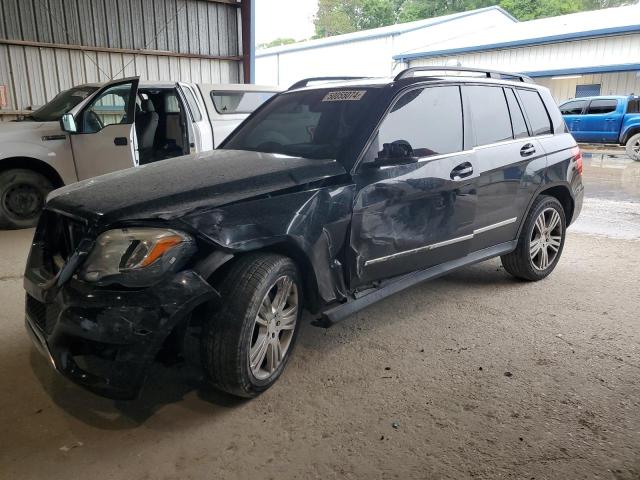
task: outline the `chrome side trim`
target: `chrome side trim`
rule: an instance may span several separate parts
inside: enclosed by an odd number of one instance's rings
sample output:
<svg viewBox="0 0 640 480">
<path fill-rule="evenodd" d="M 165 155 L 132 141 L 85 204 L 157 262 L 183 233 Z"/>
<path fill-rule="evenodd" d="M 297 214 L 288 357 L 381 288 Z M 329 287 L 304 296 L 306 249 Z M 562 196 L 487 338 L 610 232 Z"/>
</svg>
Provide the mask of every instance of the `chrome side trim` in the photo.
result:
<svg viewBox="0 0 640 480">
<path fill-rule="evenodd" d="M 364 265 L 367 266 L 386 261 L 391 259 L 413 254 L 416 253 L 429 251 L 441 247 L 472 239 L 474 235 L 472 234 L 463 236 L 450 239 L 440 242 L 396 253 L 366 261 Z"/>
<path fill-rule="evenodd" d="M 474 230 L 474 235 L 480 234 L 488 231 L 508 225 L 517 221 L 517 217 L 513 217 L 515 218 L 508 219 L 503 221 Z"/>
<path fill-rule="evenodd" d="M 420 157 L 416 162 L 406 165 L 425 163 L 459 156 L 468 155 L 474 152 L 474 149 L 466 150 L 444 154 L 441 154 L 423 157 Z M 398 167 L 400 165 L 386 165 L 378 168 L 381 170 Z"/>
<path fill-rule="evenodd" d="M 364 267 L 387 261 L 396 258 L 414 254 L 416 253 L 430 251 L 438 248 L 473 239 L 477 235 L 517 222 L 517 216 L 503 221 L 474 230 L 472 234 L 467 235 L 450 239 L 440 242 L 388 255 L 365 261 Z"/>
</svg>

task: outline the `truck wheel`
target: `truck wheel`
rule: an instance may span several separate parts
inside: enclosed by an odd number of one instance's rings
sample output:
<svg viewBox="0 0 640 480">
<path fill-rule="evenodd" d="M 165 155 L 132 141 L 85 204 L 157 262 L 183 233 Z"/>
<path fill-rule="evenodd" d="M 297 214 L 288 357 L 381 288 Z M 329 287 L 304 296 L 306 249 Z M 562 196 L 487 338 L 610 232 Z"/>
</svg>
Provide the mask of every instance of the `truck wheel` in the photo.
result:
<svg viewBox="0 0 640 480">
<path fill-rule="evenodd" d="M 297 268 L 292 260 L 282 255 L 257 253 L 244 256 L 236 262 L 218 286 L 221 299 L 217 311 L 211 304 L 204 322 L 201 343 L 202 363 L 211 381 L 216 388 L 237 396 L 248 398 L 256 396 L 270 387 L 281 375 L 289 359 L 298 333 L 302 309 L 302 289 Z"/>
<path fill-rule="evenodd" d="M 44 176 L 31 170 L 23 169 L 10 169 L 0 173 L 0 228 L 7 228 L 11 229 L 26 228 L 35 226 L 48 194 L 53 188 L 52 183 Z"/>
<path fill-rule="evenodd" d="M 638 133 L 629 138 L 626 144 L 626 152 L 629 157 L 636 161 L 640 161 L 640 133 Z"/>
<path fill-rule="evenodd" d="M 557 199 L 549 196 L 541 195 L 534 202 L 522 228 L 516 249 L 512 252 L 501 257 L 502 263 L 506 271 L 517 278 L 530 281 L 537 281 L 543 279 L 553 271 L 559 260 L 563 249 L 566 232 L 566 221 L 563 207 Z"/>
</svg>

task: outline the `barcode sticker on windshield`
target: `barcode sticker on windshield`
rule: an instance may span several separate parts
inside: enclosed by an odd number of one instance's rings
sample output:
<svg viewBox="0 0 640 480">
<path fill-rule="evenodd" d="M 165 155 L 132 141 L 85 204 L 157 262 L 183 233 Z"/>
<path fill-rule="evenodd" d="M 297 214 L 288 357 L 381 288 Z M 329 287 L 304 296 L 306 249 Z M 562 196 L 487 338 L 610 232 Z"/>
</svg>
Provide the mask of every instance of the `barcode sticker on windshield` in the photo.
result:
<svg viewBox="0 0 640 480">
<path fill-rule="evenodd" d="M 334 91 L 326 94 L 322 101 L 325 102 L 348 101 L 360 101 L 367 91 Z"/>
</svg>

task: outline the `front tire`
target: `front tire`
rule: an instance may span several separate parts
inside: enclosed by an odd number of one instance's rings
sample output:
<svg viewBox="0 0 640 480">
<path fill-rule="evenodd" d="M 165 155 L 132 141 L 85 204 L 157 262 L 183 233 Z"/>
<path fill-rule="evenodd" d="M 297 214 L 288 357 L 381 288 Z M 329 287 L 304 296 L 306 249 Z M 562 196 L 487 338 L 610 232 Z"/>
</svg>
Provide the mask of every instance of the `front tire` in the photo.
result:
<svg viewBox="0 0 640 480">
<path fill-rule="evenodd" d="M 636 161 L 640 161 L 640 133 L 638 133 L 629 138 L 625 146 L 627 155 L 631 158 Z"/>
<path fill-rule="evenodd" d="M 282 373 L 289 359 L 298 334 L 302 309 L 302 286 L 297 268 L 293 261 L 285 256 L 273 254 L 248 254 L 241 258 L 233 265 L 218 286 L 221 295 L 220 306 L 216 311 L 214 305 L 210 305 L 208 317 L 205 321 L 201 343 L 202 362 L 212 384 L 217 388 L 233 395 L 248 398 L 255 397 L 273 385 Z"/>
<path fill-rule="evenodd" d="M 557 199 L 549 196 L 541 195 L 534 202 L 522 228 L 516 249 L 512 252 L 501 257 L 502 263 L 506 271 L 517 278 L 530 281 L 538 281 L 549 275 L 555 268 L 562 254 L 566 233 L 566 220 L 563 207 Z"/>
<path fill-rule="evenodd" d="M 0 173 L 0 228 L 7 228 L 12 229 L 27 228 L 35 226 L 45 202 L 47 194 L 54 188 L 47 178 L 36 172 L 26 169 L 10 169 Z"/>
</svg>

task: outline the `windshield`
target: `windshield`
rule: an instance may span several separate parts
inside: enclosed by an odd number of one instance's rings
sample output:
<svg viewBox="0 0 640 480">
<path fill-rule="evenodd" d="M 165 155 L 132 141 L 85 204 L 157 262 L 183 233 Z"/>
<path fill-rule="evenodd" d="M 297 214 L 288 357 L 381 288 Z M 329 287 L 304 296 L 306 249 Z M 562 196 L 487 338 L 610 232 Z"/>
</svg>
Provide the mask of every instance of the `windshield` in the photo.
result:
<svg viewBox="0 0 640 480">
<path fill-rule="evenodd" d="M 58 121 L 62 115 L 70 110 L 78 104 L 88 96 L 96 91 L 98 87 L 83 86 L 74 88 L 61 92 L 52 100 L 36 111 L 30 117 L 36 121 Z"/>
<path fill-rule="evenodd" d="M 340 159 L 340 154 L 348 145 L 362 119 L 373 103 L 374 90 L 364 88 L 351 89 L 322 89 L 281 94 L 247 120 L 225 143 L 223 149 L 249 150 L 270 153 L 276 153 L 313 159 Z"/>
</svg>

